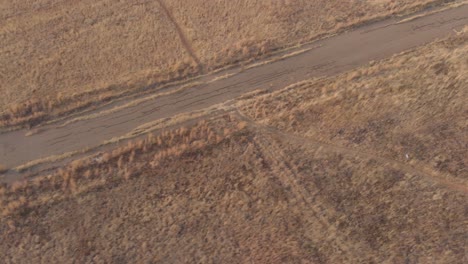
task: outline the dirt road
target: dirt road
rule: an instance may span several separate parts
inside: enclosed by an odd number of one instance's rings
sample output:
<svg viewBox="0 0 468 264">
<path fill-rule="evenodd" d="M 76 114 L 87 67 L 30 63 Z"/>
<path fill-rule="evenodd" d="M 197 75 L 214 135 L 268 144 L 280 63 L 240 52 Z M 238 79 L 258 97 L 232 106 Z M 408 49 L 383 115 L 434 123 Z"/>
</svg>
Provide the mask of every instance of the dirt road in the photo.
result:
<svg viewBox="0 0 468 264">
<path fill-rule="evenodd" d="M 257 89 L 275 90 L 304 79 L 320 76 L 333 75 L 365 64 L 370 61 L 382 59 L 396 53 L 404 51 L 448 35 L 468 24 L 468 4 L 459 7 L 421 17 L 401 23 L 396 19 L 390 19 L 358 28 L 352 31 L 310 44 L 313 49 L 301 54 L 239 72 L 227 78 L 212 82 L 206 82 L 214 76 L 203 77 L 199 80 L 202 84 L 150 100 L 144 102 L 132 107 L 125 108 L 110 114 L 100 115 L 92 119 L 75 122 L 61 127 L 60 123 L 43 127 L 42 132 L 31 136 L 26 136 L 26 130 L 5 133 L 0 135 L 0 163 L 11 168 L 33 160 L 98 145 L 105 140 L 125 134 L 138 126 L 154 120 L 173 116 L 180 113 L 193 111 L 217 104 Z M 176 85 L 170 89 L 179 89 Z"/>
</svg>

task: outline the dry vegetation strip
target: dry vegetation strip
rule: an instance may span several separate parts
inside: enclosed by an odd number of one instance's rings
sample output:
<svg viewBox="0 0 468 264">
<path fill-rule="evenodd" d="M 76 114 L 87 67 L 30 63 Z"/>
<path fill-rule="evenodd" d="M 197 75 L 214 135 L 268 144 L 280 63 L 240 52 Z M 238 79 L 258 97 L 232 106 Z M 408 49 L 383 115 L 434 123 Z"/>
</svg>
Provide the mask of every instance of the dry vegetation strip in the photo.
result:
<svg viewBox="0 0 468 264">
<path fill-rule="evenodd" d="M 149 134 L 147 138 L 130 142 L 126 145 L 97 157 L 95 156 L 74 161 L 68 166 L 60 170 L 54 174 L 41 177 L 37 177 L 29 181 L 16 182 L 9 188 L 14 192 L 19 191 L 18 193 L 28 192 L 27 188 L 36 188 L 41 187 L 41 192 L 37 195 L 44 195 L 49 192 L 55 192 L 58 190 L 78 192 L 90 191 L 85 186 L 94 186 L 95 182 L 103 180 L 102 176 L 106 175 L 111 172 L 116 172 L 125 179 L 139 174 L 139 172 L 143 167 L 148 166 L 155 168 L 166 158 L 176 158 L 187 152 L 187 155 L 195 155 L 201 149 L 208 145 L 218 144 L 225 138 L 245 127 L 242 123 L 237 127 L 226 127 L 219 131 L 210 127 L 206 121 L 203 121 L 189 129 L 183 127 L 173 131 L 167 131 L 159 135 Z M 151 164 L 135 163 L 136 158 L 143 155 L 146 158 L 151 155 L 152 159 Z M 4 212 L 2 213 L 6 216 L 13 212 L 16 207 L 3 204 Z M 32 200 L 40 201 L 37 197 Z M 79 183 L 80 189 L 76 189 Z"/>
<path fill-rule="evenodd" d="M 415 175 L 408 174 L 395 167 L 374 160 L 346 155 L 300 143 L 295 143 L 283 137 L 273 137 L 228 114 L 208 122 L 202 122 L 192 127 L 178 129 L 132 142 L 94 159 L 74 161 L 59 172 L 0 188 L 0 200 L 3 210 L 0 218 L 1 252 L 7 262 L 36 261 L 66 262 L 70 260 L 101 263 L 133 260 L 159 262 L 173 261 L 186 263 L 195 261 L 214 263 L 214 259 L 224 262 L 249 262 L 254 261 L 276 263 L 309 261 L 339 263 L 349 262 L 414 261 L 431 261 L 458 263 L 463 253 L 463 216 L 461 212 L 465 196 L 432 185 Z"/>
<path fill-rule="evenodd" d="M 340 1 L 303 1 L 299 3 L 284 1 L 257 2 L 253 1 L 224 2 L 196 1 L 188 4 L 184 1 L 120 3 L 111 0 L 85 1 L 74 3 L 36 1 L 33 5 L 23 0 L 5 4 L 1 19 L 5 20 L 0 29 L 4 43 L 0 59 L 3 63 L 0 91 L 0 127 L 14 128 L 32 126 L 73 113 L 96 107 L 123 96 L 157 88 L 162 84 L 200 74 L 199 64 L 210 71 L 230 64 L 263 56 L 274 50 L 304 42 L 321 35 L 335 32 L 343 28 L 380 17 L 422 8 L 450 1 L 431 0 L 407 1 L 349 1 L 344 4 Z"/>
<path fill-rule="evenodd" d="M 125 134 L 102 142 L 98 145 L 64 153 L 50 156 L 30 161 L 24 164 L 21 164 L 13 169 L 19 172 L 23 172 L 42 164 L 51 163 L 55 163 L 67 159 L 91 152 L 96 151 L 101 147 L 119 143 L 126 140 L 138 138 L 150 133 L 163 130 L 172 127 L 176 126 L 176 127 L 202 119 L 208 119 L 219 114 L 231 111 L 233 108 L 232 103 L 236 100 L 231 100 L 220 104 L 215 105 L 196 111 L 179 114 L 169 118 L 158 119 L 144 124 L 137 127 Z M 245 96 L 255 96 L 258 92 L 247 93 Z"/>
</svg>

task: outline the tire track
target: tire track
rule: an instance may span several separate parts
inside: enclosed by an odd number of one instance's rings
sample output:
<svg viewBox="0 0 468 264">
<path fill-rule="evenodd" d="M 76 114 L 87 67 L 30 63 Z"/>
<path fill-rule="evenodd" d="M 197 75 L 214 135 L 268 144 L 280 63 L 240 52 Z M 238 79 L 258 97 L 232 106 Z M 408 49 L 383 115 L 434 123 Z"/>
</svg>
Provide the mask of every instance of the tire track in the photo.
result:
<svg viewBox="0 0 468 264">
<path fill-rule="evenodd" d="M 334 208 L 327 206 L 320 201 L 317 197 L 320 191 L 316 185 L 315 192 L 311 193 L 305 188 L 297 182 L 300 177 L 300 172 L 294 165 L 289 162 L 285 154 L 272 138 L 269 138 L 262 130 L 253 141 L 254 145 L 265 158 L 269 160 L 275 174 L 285 187 L 290 187 L 295 197 L 299 198 L 310 210 L 304 210 L 303 213 L 309 218 L 313 218 L 317 219 L 321 226 L 313 232 L 321 232 L 327 239 L 330 244 L 334 244 L 338 249 L 338 253 L 342 254 L 346 251 L 346 255 L 355 257 L 355 254 L 359 254 L 362 250 L 370 250 L 368 246 L 358 241 L 351 241 L 338 232 L 333 226 L 333 216 L 339 215 Z"/>
<path fill-rule="evenodd" d="M 198 66 L 201 66 L 201 63 L 189 41 L 187 39 L 180 26 L 176 21 L 172 13 L 165 4 L 163 0 L 157 0 L 157 1 L 160 5 L 162 9 L 165 13 L 168 18 L 170 19 L 174 26 L 182 43 L 186 49 L 189 54 Z"/>
<path fill-rule="evenodd" d="M 299 143 L 307 145 L 313 144 L 317 146 L 320 146 L 326 149 L 345 154 L 355 156 L 359 156 L 376 160 L 381 163 L 386 164 L 392 164 L 400 170 L 407 173 L 421 176 L 423 178 L 427 179 L 440 186 L 442 186 L 450 190 L 468 194 L 468 186 L 456 178 L 443 176 L 435 172 L 429 170 L 420 165 L 412 165 L 396 160 L 381 156 L 376 153 L 360 150 L 356 150 L 319 141 L 312 139 L 286 133 L 280 132 L 281 136 Z"/>
<path fill-rule="evenodd" d="M 438 173 L 429 170 L 420 165 L 413 165 L 382 156 L 376 153 L 344 147 L 293 134 L 284 132 L 276 128 L 259 124 L 248 117 L 237 111 L 236 116 L 249 123 L 251 126 L 264 133 L 269 133 L 280 138 L 277 140 L 283 140 L 285 139 L 299 143 L 301 145 L 311 145 L 315 147 L 321 147 L 326 150 L 352 156 L 359 156 L 375 160 L 383 164 L 392 164 L 399 169 L 406 173 L 418 175 L 436 184 L 457 192 L 468 194 L 468 187 L 464 182 L 452 177 L 443 176 Z"/>
</svg>

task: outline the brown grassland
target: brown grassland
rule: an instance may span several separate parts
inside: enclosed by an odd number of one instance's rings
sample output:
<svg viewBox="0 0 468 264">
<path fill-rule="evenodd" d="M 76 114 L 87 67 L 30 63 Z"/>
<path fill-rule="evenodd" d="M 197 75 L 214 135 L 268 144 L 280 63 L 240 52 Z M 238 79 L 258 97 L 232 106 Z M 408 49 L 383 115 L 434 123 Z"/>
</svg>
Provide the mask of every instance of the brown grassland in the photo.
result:
<svg viewBox="0 0 468 264">
<path fill-rule="evenodd" d="M 38 262 L 67 263 L 125 263 L 129 262 L 212 263 L 464 263 L 466 259 L 466 202 L 468 197 L 466 100 L 468 73 L 468 33 L 422 47 L 335 77 L 302 82 L 277 92 L 239 101 L 237 111 L 199 122 L 195 125 L 149 135 L 97 156 L 74 161 L 58 171 L 0 188 L 0 253 L 5 263 Z"/>
<path fill-rule="evenodd" d="M 266 55 L 272 51 L 311 40 L 320 35 L 333 33 L 340 29 L 380 17 L 417 10 L 430 4 L 452 2 L 448 0 L 401 0 L 303 1 L 277 0 L 261 1 L 184 1 L 176 0 L 130 1 L 95 0 L 89 1 L 14 0 L 1 2 L 0 7 L 0 62 L 0 127 L 10 127 L 32 126 L 70 113 L 92 108 L 106 103 L 116 98 L 150 89 L 156 89 L 165 83 L 204 73 L 226 65 Z"/>
</svg>

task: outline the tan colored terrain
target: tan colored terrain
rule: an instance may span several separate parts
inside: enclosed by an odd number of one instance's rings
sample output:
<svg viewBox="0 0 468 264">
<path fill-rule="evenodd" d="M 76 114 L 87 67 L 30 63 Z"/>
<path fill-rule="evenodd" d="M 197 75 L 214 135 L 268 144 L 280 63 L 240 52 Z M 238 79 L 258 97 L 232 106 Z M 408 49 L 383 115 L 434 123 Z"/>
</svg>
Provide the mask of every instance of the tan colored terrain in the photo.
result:
<svg viewBox="0 0 468 264">
<path fill-rule="evenodd" d="M 1 216 L 0 221 L 0 252 L 6 263 L 29 262 L 68 262 L 123 263 L 128 262 L 227 263 L 464 263 L 466 259 L 466 204 L 468 193 L 466 114 L 468 71 L 468 36 L 466 31 L 458 35 L 335 77 L 301 82 L 276 92 L 237 101 L 232 112 L 211 118 L 192 126 L 147 136 L 100 155 L 75 161 L 56 172 L 37 177 L 28 182 L 18 182 L 0 189 Z"/>
<path fill-rule="evenodd" d="M 204 65 L 215 65 L 227 57 L 231 60 L 235 60 L 252 52 L 252 49 L 261 48 L 275 48 L 285 47 L 308 41 L 322 34 L 334 32 L 338 29 L 378 17 L 382 17 L 423 6 L 437 1 L 424 0 L 414 1 L 403 0 L 397 1 L 354 0 L 350 1 L 312 1 L 302 0 L 298 1 L 282 0 L 253 1 L 249 0 L 233 1 L 208 1 L 198 0 L 190 1 L 190 5 L 185 0 L 162 0 L 167 6 L 191 43 L 193 49 Z"/>
<path fill-rule="evenodd" d="M 162 91 L 145 94 L 135 98 L 120 98 L 105 109 L 69 116 L 61 121 L 42 126 L 33 130 L 25 129 L 0 134 L 0 162 L 8 168 L 24 169 L 45 161 L 57 160 L 57 156 L 61 157 L 90 148 L 94 148 L 117 138 L 139 135 L 161 121 L 178 119 L 177 115 L 189 116 L 195 111 L 209 112 L 216 108 L 227 109 L 225 102 L 253 91 L 274 91 L 308 78 L 330 76 L 344 72 L 366 64 L 373 60 L 379 60 L 449 35 L 461 30 L 468 22 L 468 4 L 454 8 L 438 9 L 415 16 L 396 19 L 392 18 L 357 28 L 351 31 L 305 45 L 243 67 L 237 67 L 166 88 Z"/>
<path fill-rule="evenodd" d="M 159 84 L 208 71 L 223 65 L 260 56 L 282 47 L 294 45 L 357 23 L 397 13 L 413 11 L 432 3 L 451 2 L 438 0 L 360 1 L 285 1 L 189 1 L 168 0 L 150 1 L 119 1 L 105 0 L 83 1 L 16 0 L 2 2 L 0 6 L 0 66 L 0 100 L 1 126 L 23 126 L 32 125 L 77 111 L 94 107 L 126 94 L 147 89 L 157 89 Z"/>
<path fill-rule="evenodd" d="M 459 178 L 468 184 L 468 159 L 466 146 L 468 142 L 468 124 L 466 117 L 468 110 L 466 103 L 468 96 L 468 62 L 466 58 L 468 51 L 468 35 L 465 28 L 465 33 L 454 39 L 419 49 L 391 59 L 390 64 L 386 61 L 348 73 L 336 79 L 325 79 L 321 81 L 304 82 L 286 91 L 281 91 L 268 95 L 246 108 L 245 112 L 258 122 L 326 143 L 342 145 L 365 153 L 369 152 L 392 159 L 413 164 L 425 164 L 430 172 L 437 171 L 443 175 Z"/>
</svg>

